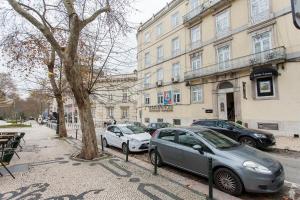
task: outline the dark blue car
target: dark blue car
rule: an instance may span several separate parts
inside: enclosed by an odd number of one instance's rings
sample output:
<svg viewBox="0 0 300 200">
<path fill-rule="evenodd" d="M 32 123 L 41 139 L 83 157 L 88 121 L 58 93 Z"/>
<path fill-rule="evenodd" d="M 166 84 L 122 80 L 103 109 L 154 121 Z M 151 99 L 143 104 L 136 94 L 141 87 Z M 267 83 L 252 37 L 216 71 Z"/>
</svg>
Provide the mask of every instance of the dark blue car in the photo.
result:
<svg viewBox="0 0 300 200">
<path fill-rule="evenodd" d="M 241 143 L 243 143 L 253 147 L 260 148 L 266 148 L 270 146 L 275 145 L 276 142 L 273 134 L 263 131 L 251 129 L 249 129 L 238 124 L 230 121 L 224 120 L 218 120 L 211 119 L 207 120 L 198 120 L 192 123 L 192 126 L 204 126 L 212 130 L 216 131 L 225 135 Z"/>
</svg>

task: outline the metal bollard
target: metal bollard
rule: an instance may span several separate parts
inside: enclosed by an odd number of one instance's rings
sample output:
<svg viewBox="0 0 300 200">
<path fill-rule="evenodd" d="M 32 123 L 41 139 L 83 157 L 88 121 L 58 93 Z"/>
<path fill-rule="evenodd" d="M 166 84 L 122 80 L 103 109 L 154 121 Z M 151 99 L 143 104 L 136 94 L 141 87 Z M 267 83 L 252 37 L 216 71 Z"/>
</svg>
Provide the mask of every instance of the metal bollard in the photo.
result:
<svg viewBox="0 0 300 200">
<path fill-rule="evenodd" d="M 208 158 L 208 167 L 209 183 L 209 195 L 208 199 L 211 200 L 213 200 L 213 180 L 212 165 L 212 158 Z"/>
<path fill-rule="evenodd" d="M 126 162 L 128 162 L 129 146 L 129 140 L 127 140 L 126 151 Z"/>
<path fill-rule="evenodd" d="M 153 175 L 157 175 L 157 146 L 155 146 L 154 150 L 155 154 L 154 163 L 154 171 Z"/>
<path fill-rule="evenodd" d="M 104 151 L 103 140 L 103 136 L 101 134 L 101 145 L 102 153 Z"/>
<path fill-rule="evenodd" d="M 78 129 L 76 129 L 76 141 L 78 137 Z"/>
</svg>

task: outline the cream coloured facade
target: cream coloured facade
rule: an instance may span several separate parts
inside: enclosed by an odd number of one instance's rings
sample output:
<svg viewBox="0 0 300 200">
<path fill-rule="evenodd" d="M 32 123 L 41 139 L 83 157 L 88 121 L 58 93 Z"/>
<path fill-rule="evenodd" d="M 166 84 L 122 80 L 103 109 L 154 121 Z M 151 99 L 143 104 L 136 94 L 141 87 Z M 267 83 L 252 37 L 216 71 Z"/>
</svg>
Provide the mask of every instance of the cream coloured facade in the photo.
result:
<svg viewBox="0 0 300 200">
<path fill-rule="evenodd" d="M 295 28 L 292 21 L 291 6 L 289 0 L 185 0 L 173 0 L 150 19 L 140 26 L 137 34 L 138 46 L 138 78 L 141 84 L 138 102 L 138 120 L 144 123 L 163 121 L 179 125 L 190 125 L 195 119 L 207 119 L 216 118 L 242 122 L 250 128 L 261 129 L 267 129 L 276 134 L 287 135 L 300 132 L 300 31 Z"/>
<path fill-rule="evenodd" d="M 137 82 L 137 76 L 136 72 L 131 74 L 110 75 L 105 78 L 100 78 L 97 82 L 94 88 L 95 90 L 94 94 L 90 96 L 92 104 L 92 113 L 94 121 L 96 127 L 103 127 L 105 122 L 113 122 L 114 119 L 119 123 L 130 121 L 137 121 L 137 96 L 136 92 Z M 73 96 L 69 95 L 64 99 L 65 119 L 67 128 L 75 128 L 80 125 L 79 112 L 76 102 Z M 56 102 L 54 99 L 50 110 L 56 113 L 57 107 Z"/>
</svg>

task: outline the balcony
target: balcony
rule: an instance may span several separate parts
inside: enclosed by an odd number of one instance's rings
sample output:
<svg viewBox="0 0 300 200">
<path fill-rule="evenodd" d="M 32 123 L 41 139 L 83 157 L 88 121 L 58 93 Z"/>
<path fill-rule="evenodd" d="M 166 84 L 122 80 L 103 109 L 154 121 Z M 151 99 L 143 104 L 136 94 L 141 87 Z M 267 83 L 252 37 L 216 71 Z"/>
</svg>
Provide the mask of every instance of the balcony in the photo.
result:
<svg viewBox="0 0 300 200">
<path fill-rule="evenodd" d="M 194 9 L 190 11 L 185 15 L 183 17 L 183 23 L 186 24 L 192 23 L 199 18 L 201 18 L 212 11 L 212 12 L 216 9 L 222 6 L 227 4 L 229 2 L 233 0 L 207 0 L 199 6 Z"/>
<path fill-rule="evenodd" d="M 207 76 L 215 75 L 224 73 L 232 71 L 237 71 L 246 67 L 262 66 L 264 65 L 281 63 L 285 61 L 286 57 L 286 51 L 285 47 L 279 47 L 277 48 L 271 49 L 266 51 L 241 57 L 212 65 L 194 70 L 186 72 L 185 73 L 184 77 L 185 81 L 197 78 L 201 78 Z"/>
</svg>

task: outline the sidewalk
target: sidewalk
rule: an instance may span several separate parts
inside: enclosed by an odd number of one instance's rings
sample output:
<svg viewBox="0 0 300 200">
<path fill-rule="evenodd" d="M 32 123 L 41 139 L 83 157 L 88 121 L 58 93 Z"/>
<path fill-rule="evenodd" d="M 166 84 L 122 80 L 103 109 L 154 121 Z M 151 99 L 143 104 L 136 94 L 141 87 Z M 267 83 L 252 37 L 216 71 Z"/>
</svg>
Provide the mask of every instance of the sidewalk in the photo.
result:
<svg viewBox="0 0 300 200">
<path fill-rule="evenodd" d="M 178 200 L 185 199 L 193 200 L 194 199 L 207 199 L 200 191 L 188 187 L 182 184 L 176 179 L 166 176 L 153 176 L 151 171 L 133 162 L 124 163 L 124 160 L 114 156 L 107 159 L 91 162 L 80 162 L 69 159 L 70 155 L 77 150 L 77 142 L 71 139 L 65 140 L 56 139 L 54 130 L 41 126 L 36 126 L 32 128 L 23 129 L 26 133 L 24 150 L 19 153 L 21 159 L 14 157 L 10 167 L 17 179 L 13 179 L 9 176 L 0 177 L 0 199 L 97 199 L 101 200 L 110 199 L 130 200 L 163 199 L 163 200 L 174 199 Z"/>
<path fill-rule="evenodd" d="M 275 136 L 276 141 L 276 145 L 272 146 L 273 149 L 282 150 L 296 151 L 300 152 L 300 138 L 295 138 L 291 136 Z"/>
</svg>

